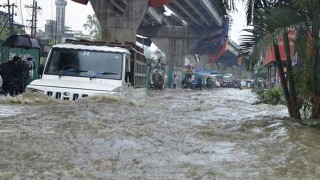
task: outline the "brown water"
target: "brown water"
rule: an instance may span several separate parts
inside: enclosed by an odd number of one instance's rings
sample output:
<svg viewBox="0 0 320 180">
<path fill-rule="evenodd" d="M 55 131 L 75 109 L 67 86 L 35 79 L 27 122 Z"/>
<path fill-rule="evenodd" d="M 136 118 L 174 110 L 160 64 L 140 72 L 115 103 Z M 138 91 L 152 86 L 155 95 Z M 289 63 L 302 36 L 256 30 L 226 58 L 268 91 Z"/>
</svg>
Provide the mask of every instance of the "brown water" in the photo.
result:
<svg viewBox="0 0 320 180">
<path fill-rule="evenodd" d="M 104 98 L 100 97 L 73 102 L 57 101 L 41 95 L 29 94 L 13 98 L 0 98 L 0 179 L 157 179 L 317 179 L 320 175 L 319 157 L 320 141 L 320 133 L 319 129 L 302 126 L 287 119 L 287 109 L 283 106 L 251 105 L 255 99 L 253 94 L 248 90 L 226 89 L 215 89 L 211 91 L 192 91 L 177 89 L 178 90 L 151 91 L 145 102 L 134 102 L 118 98 Z"/>
</svg>

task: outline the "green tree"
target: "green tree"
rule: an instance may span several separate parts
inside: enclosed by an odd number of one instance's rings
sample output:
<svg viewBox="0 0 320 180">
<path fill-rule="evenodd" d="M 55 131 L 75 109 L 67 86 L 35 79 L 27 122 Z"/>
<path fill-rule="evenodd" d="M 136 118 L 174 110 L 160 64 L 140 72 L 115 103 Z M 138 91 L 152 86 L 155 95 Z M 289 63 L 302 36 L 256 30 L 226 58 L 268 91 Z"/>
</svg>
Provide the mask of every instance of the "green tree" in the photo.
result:
<svg viewBox="0 0 320 180">
<path fill-rule="evenodd" d="M 156 59 L 161 60 L 159 61 L 163 61 L 165 59 L 165 55 L 164 54 L 160 49 L 156 49 L 154 53 L 156 57 Z"/>
<path fill-rule="evenodd" d="M 284 95 L 286 100 L 289 113 L 291 118 L 299 118 L 299 115 L 297 106 L 296 101 L 292 100 L 296 98 L 295 93 L 294 81 L 291 85 L 290 94 L 280 55 L 278 44 L 278 37 L 281 35 L 287 35 L 286 31 L 289 26 L 291 21 L 290 21 L 282 16 L 286 13 L 289 13 L 288 9 L 284 9 L 283 7 L 275 6 L 271 7 L 267 6 L 264 8 L 254 10 L 253 25 L 253 29 L 247 29 L 246 31 L 252 34 L 246 35 L 242 39 L 241 46 L 245 54 L 251 53 L 247 61 L 250 68 L 254 65 L 261 55 L 264 55 L 269 48 L 273 48 L 275 54 L 276 64 L 278 71 Z M 288 66 L 291 66 L 291 62 L 288 58 Z M 288 78 L 292 78 L 290 72 L 288 72 Z M 285 47 L 289 46 L 289 42 L 287 45 L 285 41 Z"/>
<path fill-rule="evenodd" d="M 318 0 L 283 0 L 272 6 L 258 9 L 254 9 L 253 24 L 254 29 L 247 29 L 251 34 L 244 37 L 242 42 L 242 46 L 245 52 L 248 56 L 247 62 L 252 65 L 256 63 L 255 60 L 269 48 L 267 47 L 273 47 L 275 50 L 276 59 L 283 89 L 287 102 L 288 109 L 292 118 L 300 119 L 299 109 L 303 107 L 310 107 L 311 114 L 311 118 L 320 118 L 320 107 L 319 103 L 320 97 L 319 68 L 319 12 L 320 10 Z M 288 30 L 294 30 L 297 38 L 295 39 L 294 44 L 295 48 L 299 55 L 302 65 L 297 74 L 297 68 L 293 69 L 291 61 L 288 36 Z M 287 61 L 287 79 L 284 75 L 280 55 L 278 49 L 277 40 L 279 36 L 283 36 Z M 300 79 L 296 83 L 295 79 Z"/>
<path fill-rule="evenodd" d="M 41 38 L 44 38 L 46 35 L 44 31 L 40 29 L 38 29 L 37 32 L 37 36 Z"/>
<path fill-rule="evenodd" d="M 6 26 L 0 26 L 0 40 L 4 40 L 3 41 L 9 37 L 10 35 L 10 30 L 8 24 L 4 23 L 6 22 L 2 20 L 0 20 L 4 22 L 3 24 Z M 24 34 L 24 30 L 20 28 L 16 27 L 18 26 L 13 26 L 13 34 Z"/>
<path fill-rule="evenodd" d="M 101 31 L 102 33 L 101 27 L 97 19 L 95 14 L 93 15 L 88 15 L 87 18 L 87 22 L 82 26 L 86 29 L 85 30 L 89 31 L 90 36 L 93 36 L 95 40 L 101 40 Z"/>
</svg>

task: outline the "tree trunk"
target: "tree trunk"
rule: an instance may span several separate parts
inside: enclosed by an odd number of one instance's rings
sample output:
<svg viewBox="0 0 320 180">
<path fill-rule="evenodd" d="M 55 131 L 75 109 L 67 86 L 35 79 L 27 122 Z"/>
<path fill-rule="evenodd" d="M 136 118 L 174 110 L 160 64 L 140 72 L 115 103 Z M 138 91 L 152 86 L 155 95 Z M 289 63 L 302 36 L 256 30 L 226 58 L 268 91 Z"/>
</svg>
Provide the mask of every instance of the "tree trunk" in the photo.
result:
<svg viewBox="0 0 320 180">
<path fill-rule="evenodd" d="M 284 30 L 283 36 L 283 40 L 286 54 L 287 64 L 287 75 L 289 83 L 289 89 L 291 100 L 291 106 L 293 118 L 297 119 L 301 119 L 301 116 L 299 111 L 298 100 L 296 90 L 292 65 L 292 62 L 290 54 L 290 45 L 289 38 L 287 30 Z"/>
<path fill-rule="evenodd" d="M 320 79 L 319 75 L 320 71 L 319 48 L 319 28 L 320 30 L 319 23 L 319 19 L 320 21 L 319 14 L 319 7 L 314 9 L 313 15 L 312 26 L 312 56 L 313 67 L 312 74 L 313 79 L 312 86 L 312 93 L 313 97 L 311 97 L 312 111 L 312 118 L 317 119 L 320 117 Z"/>
<path fill-rule="evenodd" d="M 281 60 L 281 58 L 278 45 L 274 43 L 274 47 L 276 63 L 280 79 L 282 87 L 285 97 L 287 104 L 288 111 L 291 118 L 294 118 L 293 113 L 291 100 L 289 92 L 285 75 Z"/>
</svg>

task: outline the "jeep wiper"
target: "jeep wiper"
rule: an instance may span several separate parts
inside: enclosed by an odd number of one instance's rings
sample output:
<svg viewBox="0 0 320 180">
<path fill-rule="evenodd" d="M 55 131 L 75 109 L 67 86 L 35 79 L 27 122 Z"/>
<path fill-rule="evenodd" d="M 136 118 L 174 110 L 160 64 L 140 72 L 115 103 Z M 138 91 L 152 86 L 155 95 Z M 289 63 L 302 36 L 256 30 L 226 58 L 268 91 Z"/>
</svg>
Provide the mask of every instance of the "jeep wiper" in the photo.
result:
<svg viewBox="0 0 320 180">
<path fill-rule="evenodd" d="M 90 80 L 93 78 L 97 78 L 102 76 L 105 75 L 120 75 L 118 73 L 108 72 L 96 72 L 92 77 L 91 75 Z"/>
<path fill-rule="evenodd" d="M 60 70 L 59 74 L 59 78 L 69 72 L 78 72 L 76 73 L 83 72 L 89 72 L 85 70 L 73 69 L 69 69 L 67 70 Z"/>
</svg>

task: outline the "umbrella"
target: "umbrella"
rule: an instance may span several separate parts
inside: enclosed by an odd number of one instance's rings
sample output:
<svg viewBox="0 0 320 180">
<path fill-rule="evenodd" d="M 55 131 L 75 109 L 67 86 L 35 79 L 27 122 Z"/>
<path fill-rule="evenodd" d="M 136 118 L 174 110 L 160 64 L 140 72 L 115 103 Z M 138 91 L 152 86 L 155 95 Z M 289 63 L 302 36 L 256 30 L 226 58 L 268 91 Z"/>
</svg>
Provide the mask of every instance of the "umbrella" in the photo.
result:
<svg viewBox="0 0 320 180">
<path fill-rule="evenodd" d="M 21 35 L 15 34 L 17 35 L 12 35 L 5 40 L 2 46 L 7 46 L 11 48 L 17 48 L 28 49 L 37 48 L 35 49 L 40 49 L 40 45 L 37 40 L 27 35 Z"/>
</svg>

